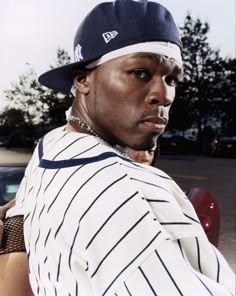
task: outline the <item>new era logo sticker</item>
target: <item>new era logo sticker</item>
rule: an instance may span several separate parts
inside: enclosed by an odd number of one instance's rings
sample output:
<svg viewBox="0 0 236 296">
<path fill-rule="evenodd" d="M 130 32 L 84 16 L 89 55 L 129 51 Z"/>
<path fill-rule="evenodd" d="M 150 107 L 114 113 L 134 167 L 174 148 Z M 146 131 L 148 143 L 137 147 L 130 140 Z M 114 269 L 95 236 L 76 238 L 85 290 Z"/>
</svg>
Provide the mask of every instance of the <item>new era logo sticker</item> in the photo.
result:
<svg viewBox="0 0 236 296">
<path fill-rule="evenodd" d="M 110 31 L 112 32 L 107 32 L 102 34 L 103 37 L 106 43 L 108 43 L 110 40 L 115 38 L 118 34 L 118 32 L 116 31 Z"/>
</svg>

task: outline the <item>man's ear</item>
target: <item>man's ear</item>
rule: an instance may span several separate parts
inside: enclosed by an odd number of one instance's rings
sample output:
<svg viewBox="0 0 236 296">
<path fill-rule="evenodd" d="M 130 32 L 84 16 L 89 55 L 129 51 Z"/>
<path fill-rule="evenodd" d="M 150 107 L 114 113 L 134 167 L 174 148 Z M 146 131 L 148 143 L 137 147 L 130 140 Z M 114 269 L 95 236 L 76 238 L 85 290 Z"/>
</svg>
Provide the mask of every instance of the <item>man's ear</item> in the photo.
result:
<svg viewBox="0 0 236 296">
<path fill-rule="evenodd" d="M 80 92 L 78 93 L 84 94 L 88 94 L 89 90 L 89 85 L 87 77 L 87 73 L 88 74 L 86 70 L 77 70 L 74 74 L 74 80 L 73 78 L 75 88 Z"/>
</svg>

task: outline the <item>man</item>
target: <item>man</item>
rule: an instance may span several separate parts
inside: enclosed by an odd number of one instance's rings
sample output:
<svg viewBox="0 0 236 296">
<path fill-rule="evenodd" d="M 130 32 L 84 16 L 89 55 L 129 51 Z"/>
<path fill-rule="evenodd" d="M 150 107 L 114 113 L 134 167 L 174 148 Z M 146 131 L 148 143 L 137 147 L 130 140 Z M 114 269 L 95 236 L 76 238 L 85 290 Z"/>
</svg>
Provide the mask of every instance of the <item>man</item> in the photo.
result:
<svg viewBox="0 0 236 296">
<path fill-rule="evenodd" d="M 100 3 L 82 22 L 76 34 L 74 43 L 76 63 L 52 70 L 42 75 L 39 80 L 43 85 L 56 90 L 66 92 L 72 91 L 75 95 L 73 105 L 67 113 L 68 124 L 49 133 L 40 142 L 26 171 L 26 175 L 17 194 L 16 207 L 9 211 L 8 217 L 15 216 L 15 211 L 24 213 L 24 233 L 29 262 L 29 276 L 34 295 L 146 295 L 233 295 L 234 275 L 220 253 L 209 243 L 193 208 L 185 195 L 170 177 L 160 170 L 142 166 L 130 160 L 127 156 L 127 149 L 148 150 L 152 148 L 168 122 L 168 112 L 174 99 L 176 83 L 182 76 L 181 43 L 177 28 L 169 11 L 157 3 L 146 1 L 118 0 L 114 2 Z"/>
</svg>

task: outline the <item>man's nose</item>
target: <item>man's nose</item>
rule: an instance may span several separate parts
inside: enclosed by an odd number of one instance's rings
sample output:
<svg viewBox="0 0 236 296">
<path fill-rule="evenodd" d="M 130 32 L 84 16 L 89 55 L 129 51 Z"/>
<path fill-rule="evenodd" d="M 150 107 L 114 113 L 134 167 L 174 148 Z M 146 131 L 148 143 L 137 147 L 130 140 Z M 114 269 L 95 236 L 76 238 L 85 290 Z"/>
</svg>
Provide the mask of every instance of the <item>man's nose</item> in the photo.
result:
<svg viewBox="0 0 236 296">
<path fill-rule="evenodd" d="M 168 86 L 165 80 L 165 78 L 161 77 L 159 77 L 155 79 L 154 78 L 150 86 L 150 91 L 147 97 L 146 98 L 146 102 L 149 104 L 153 104 L 163 106 L 167 106 L 171 104 L 172 104 L 175 95 L 175 91 L 173 87 Z"/>
</svg>

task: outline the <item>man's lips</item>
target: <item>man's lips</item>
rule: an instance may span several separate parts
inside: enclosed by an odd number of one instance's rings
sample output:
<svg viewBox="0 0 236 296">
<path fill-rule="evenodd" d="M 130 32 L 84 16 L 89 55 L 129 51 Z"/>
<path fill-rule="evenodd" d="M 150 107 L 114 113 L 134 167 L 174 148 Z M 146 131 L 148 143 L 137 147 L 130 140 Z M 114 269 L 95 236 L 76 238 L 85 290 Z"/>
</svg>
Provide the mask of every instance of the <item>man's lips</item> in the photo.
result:
<svg viewBox="0 0 236 296">
<path fill-rule="evenodd" d="M 162 133 L 164 130 L 167 123 L 168 122 L 166 118 L 156 117 L 148 117 L 142 120 L 142 121 L 145 126 L 149 129 L 150 129 L 150 131 L 158 133 Z"/>
</svg>

